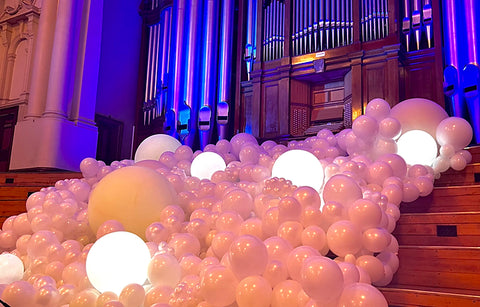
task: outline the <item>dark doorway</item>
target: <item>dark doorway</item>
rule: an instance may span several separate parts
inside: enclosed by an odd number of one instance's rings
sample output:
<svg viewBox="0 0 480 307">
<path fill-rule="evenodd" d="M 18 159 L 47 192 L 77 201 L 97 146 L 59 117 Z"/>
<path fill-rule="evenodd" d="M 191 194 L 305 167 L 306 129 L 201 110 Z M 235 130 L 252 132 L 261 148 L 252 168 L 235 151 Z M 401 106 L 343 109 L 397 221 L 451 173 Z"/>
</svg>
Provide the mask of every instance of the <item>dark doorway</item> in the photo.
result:
<svg viewBox="0 0 480 307">
<path fill-rule="evenodd" d="M 12 147 L 13 142 L 14 132 L 15 126 L 17 122 L 18 112 L 18 107 L 11 107 L 13 108 L 1 109 L 0 112 L 0 172 L 5 172 L 9 170 L 9 166 Z"/>
<path fill-rule="evenodd" d="M 98 129 L 98 133 L 97 154 L 96 159 L 104 161 L 108 165 L 112 162 L 121 159 L 121 152 L 124 126 L 123 122 L 102 115 L 96 114 L 95 119 Z"/>
</svg>

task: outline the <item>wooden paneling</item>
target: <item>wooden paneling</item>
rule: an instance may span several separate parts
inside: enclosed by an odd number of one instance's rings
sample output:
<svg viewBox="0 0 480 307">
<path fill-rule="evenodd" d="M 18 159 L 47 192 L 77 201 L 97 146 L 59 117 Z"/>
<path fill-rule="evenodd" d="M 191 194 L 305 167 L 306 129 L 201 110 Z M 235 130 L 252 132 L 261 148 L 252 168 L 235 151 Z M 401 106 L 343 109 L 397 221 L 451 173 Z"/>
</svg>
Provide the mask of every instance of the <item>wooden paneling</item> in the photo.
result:
<svg viewBox="0 0 480 307">
<path fill-rule="evenodd" d="M 366 65 L 364 71 L 364 102 L 367 103 L 371 100 L 375 98 L 386 98 L 385 89 L 387 85 L 385 81 L 386 71 L 386 63 L 384 62 Z"/>
<path fill-rule="evenodd" d="M 461 212 L 459 213 L 429 213 L 407 214 L 402 214 L 393 233 L 400 245 L 408 245 L 427 246 L 431 245 L 444 246 L 477 246 L 480 242 L 480 212 Z M 442 232 L 446 227 L 449 233 Z"/>
<path fill-rule="evenodd" d="M 442 187 L 436 187 L 431 194 L 425 197 L 421 197 L 415 201 L 410 203 L 402 203 L 400 207 L 402 213 L 424 213 L 447 212 L 474 212 L 479 210 L 480 189 L 480 185 L 473 185 L 466 188 L 462 186 Z"/>
<path fill-rule="evenodd" d="M 279 94 L 278 92 L 279 88 L 277 84 L 266 84 L 265 87 L 265 95 L 264 100 L 265 98 L 264 116 L 265 120 L 264 121 L 264 129 L 263 129 L 265 137 L 278 135 L 280 127 L 279 126 Z"/>
</svg>

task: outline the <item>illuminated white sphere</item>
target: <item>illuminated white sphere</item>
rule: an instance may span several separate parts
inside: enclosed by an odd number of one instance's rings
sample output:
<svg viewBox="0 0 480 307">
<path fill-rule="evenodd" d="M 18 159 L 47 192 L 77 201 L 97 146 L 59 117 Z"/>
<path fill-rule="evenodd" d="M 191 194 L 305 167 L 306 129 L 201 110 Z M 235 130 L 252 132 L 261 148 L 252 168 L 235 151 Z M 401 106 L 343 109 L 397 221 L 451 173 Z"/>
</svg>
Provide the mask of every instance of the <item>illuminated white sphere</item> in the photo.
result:
<svg viewBox="0 0 480 307">
<path fill-rule="evenodd" d="M 424 131 L 420 130 L 412 130 L 405 133 L 401 136 L 397 142 L 398 148 L 398 154 L 404 159 L 407 164 L 411 165 L 418 164 L 431 166 L 434 160 L 437 156 L 438 151 L 437 144 L 434 138 L 428 133 Z"/>
<path fill-rule="evenodd" d="M 0 255 L 0 284 L 9 284 L 22 279 L 24 274 L 24 266 L 22 260 L 15 255 L 9 253 L 5 253 Z"/>
<path fill-rule="evenodd" d="M 166 151 L 175 152 L 177 148 L 181 146 L 181 144 L 178 140 L 171 136 L 164 134 L 157 134 L 149 137 L 142 141 L 138 147 L 135 153 L 134 161 L 137 162 L 144 160 L 154 160 L 158 161 L 161 155 Z"/>
<path fill-rule="evenodd" d="M 96 289 L 102 293 L 108 291 L 114 292 L 119 295 L 124 287 L 133 283 L 143 285 L 147 279 L 148 266 L 151 259 L 148 247 L 142 239 L 133 233 L 123 231 L 119 231 L 104 235 L 93 244 L 87 256 L 86 263 L 86 272 L 90 282 Z"/>
<path fill-rule="evenodd" d="M 226 169 L 226 164 L 223 158 L 219 154 L 212 152 L 203 152 L 196 156 L 193 160 L 191 166 L 191 175 L 200 179 L 211 179 L 212 175 L 216 172 L 221 170 L 222 171 Z"/>
<path fill-rule="evenodd" d="M 288 150 L 277 158 L 272 168 L 272 177 L 284 178 L 291 181 L 295 186 L 307 186 L 311 187 L 317 191 L 319 191 L 323 183 L 324 177 L 324 171 L 321 162 L 310 152 L 303 150 Z"/>
</svg>

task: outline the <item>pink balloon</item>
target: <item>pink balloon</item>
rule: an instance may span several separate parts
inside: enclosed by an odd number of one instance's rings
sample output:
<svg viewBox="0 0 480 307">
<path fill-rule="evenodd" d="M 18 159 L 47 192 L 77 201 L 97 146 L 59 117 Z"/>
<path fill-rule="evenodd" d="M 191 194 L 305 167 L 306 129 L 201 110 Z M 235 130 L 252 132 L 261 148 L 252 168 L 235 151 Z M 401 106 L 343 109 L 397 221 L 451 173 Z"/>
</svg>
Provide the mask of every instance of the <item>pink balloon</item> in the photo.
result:
<svg viewBox="0 0 480 307">
<path fill-rule="evenodd" d="M 286 263 L 288 255 L 293 249 L 293 248 L 290 243 L 286 240 L 280 237 L 276 236 L 273 236 L 268 238 L 264 241 L 267 251 L 269 260 L 277 260 L 281 262 Z"/>
<path fill-rule="evenodd" d="M 272 288 L 268 281 L 262 276 L 253 275 L 245 278 L 240 281 L 237 286 L 236 291 L 236 302 L 239 307 L 266 307 L 270 306 L 271 299 L 272 293 Z"/>
<path fill-rule="evenodd" d="M 351 205 L 354 201 L 362 197 L 362 193 L 361 189 L 355 181 L 355 180 L 345 175 L 339 174 L 331 177 L 325 184 L 323 192 L 323 199 L 326 204 L 329 201 L 334 201 L 338 202 L 347 207 Z"/>
<path fill-rule="evenodd" d="M 271 306 L 274 307 L 295 307 L 299 306 L 299 295 L 302 290 L 302 286 L 298 281 L 292 280 L 286 280 L 279 283 L 273 288 Z"/>
<path fill-rule="evenodd" d="M 152 306 L 155 304 L 159 304 L 161 303 L 168 304 L 170 297 L 173 292 L 173 288 L 169 286 L 154 286 L 148 290 L 145 296 L 145 306 Z"/>
<path fill-rule="evenodd" d="M 265 244 L 257 237 L 249 235 L 241 235 L 232 244 L 229 249 L 228 256 L 229 261 L 232 271 L 239 280 L 251 275 L 261 275 L 264 271 L 266 267 L 268 259 L 268 253 Z"/>
<path fill-rule="evenodd" d="M 352 131 L 354 132 L 357 137 L 363 140 L 370 140 L 376 137 L 378 130 L 378 124 L 376 119 L 367 115 L 359 115 L 361 116 L 357 117 L 353 123 L 352 127 Z"/>
<path fill-rule="evenodd" d="M 222 211 L 233 211 L 238 213 L 243 219 L 247 219 L 250 215 L 254 207 L 253 204 L 253 200 L 250 194 L 240 189 L 236 189 L 226 194 L 222 202 Z"/>
<path fill-rule="evenodd" d="M 216 230 L 221 232 L 224 231 L 229 231 L 235 234 L 238 234 L 241 225 L 243 221 L 243 219 L 237 212 L 233 211 L 225 211 L 219 215 L 216 221 Z"/>
<path fill-rule="evenodd" d="M 221 232 L 218 232 L 213 238 L 211 243 L 211 247 L 212 251 L 217 258 L 221 259 L 225 253 L 229 250 L 230 246 L 233 242 L 235 240 L 236 236 L 235 234 L 229 231 L 225 231 Z"/>
<path fill-rule="evenodd" d="M 315 249 L 309 246 L 299 246 L 291 251 L 288 256 L 286 264 L 287 264 L 288 271 L 291 278 L 295 280 L 300 281 L 301 277 L 301 269 L 304 262 L 309 258 L 313 256 L 321 256 L 319 252 Z"/>
<path fill-rule="evenodd" d="M 361 307 L 366 306 L 385 307 L 389 306 L 386 300 L 380 291 L 374 287 L 368 284 L 364 283 L 353 283 L 346 286 L 341 295 L 338 306 L 343 307 Z"/>
<path fill-rule="evenodd" d="M 364 248 L 365 248 L 372 252 L 380 252 L 386 249 L 386 247 L 390 244 L 391 240 L 390 233 L 383 228 L 375 227 L 377 228 L 370 228 L 364 231 L 362 241 Z"/>
<path fill-rule="evenodd" d="M 456 151 L 461 150 L 469 144 L 472 139 L 473 133 L 472 127 L 470 125 L 465 119 L 458 117 L 450 117 L 446 118 L 439 123 L 436 129 L 436 138 L 438 142 L 441 146 L 448 144 L 452 145 Z"/>
<path fill-rule="evenodd" d="M 325 232 L 321 227 L 313 225 L 311 225 L 306 227 L 303 231 L 301 235 L 301 239 L 302 245 L 309 246 L 313 247 L 314 248 L 319 251 L 322 251 L 327 243 L 326 237 L 326 233 Z"/>
<path fill-rule="evenodd" d="M 331 225 L 327 231 L 327 242 L 329 247 L 332 252 L 341 257 L 342 257 L 348 254 L 356 254 L 360 250 L 362 246 L 360 229 L 351 222 L 347 220 L 341 220 Z"/>
<path fill-rule="evenodd" d="M 201 278 L 200 287 L 200 291 L 206 302 L 215 306 L 226 306 L 235 302 L 236 296 L 236 288 L 238 282 L 231 270 L 221 265 L 215 265 L 206 269 Z"/>
<path fill-rule="evenodd" d="M 371 200 L 367 199 L 357 199 L 348 210 L 348 216 L 351 222 L 357 226 L 362 230 L 373 227 L 377 227 L 380 223 L 382 216 L 382 210 L 376 203 Z"/>
<path fill-rule="evenodd" d="M 339 262 L 338 265 L 342 271 L 344 283 L 344 285 L 347 285 L 353 283 L 359 282 L 360 278 L 360 274 L 358 270 L 356 265 L 348 262 Z"/>
<path fill-rule="evenodd" d="M 294 221 L 286 221 L 281 224 L 278 229 L 277 234 L 280 237 L 286 240 L 294 247 L 300 246 L 302 242 L 301 240 L 302 238 L 303 226 L 300 222 Z"/>
<path fill-rule="evenodd" d="M 148 278 L 152 285 L 157 286 L 164 286 L 175 287 L 179 281 L 181 276 L 181 269 L 180 265 L 177 260 L 173 255 L 167 253 L 155 255 L 151 260 L 148 266 L 148 273 L 147 271 Z"/>
<path fill-rule="evenodd" d="M 368 168 L 368 178 L 367 178 L 369 183 L 373 183 L 381 186 L 383 184 L 384 180 L 394 175 L 392 167 L 386 162 L 380 161 L 376 161 L 378 162 L 373 162 Z"/>
<path fill-rule="evenodd" d="M 272 287 L 274 287 L 279 283 L 287 279 L 289 275 L 286 263 L 279 260 L 269 260 L 269 261 L 263 274 L 263 277 L 269 282 Z"/>
<path fill-rule="evenodd" d="M 373 283 L 383 278 L 385 274 L 384 270 L 384 266 L 382 262 L 380 260 L 373 256 L 369 255 L 364 255 L 357 258 L 356 265 L 365 270 L 368 274 L 369 275 L 372 282 Z"/>
<path fill-rule="evenodd" d="M 390 111 L 390 106 L 387 101 L 381 98 L 374 98 L 368 103 L 365 110 L 365 114 L 376 119 L 377 120 L 381 120 L 389 115 Z"/>
<path fill-rule="evenodd" d="M 174 252 L 176 258 L 179 259 L 186 254 L 190 254 L 197 255 L 200 253 L 200 243 L 198 239 L 193 235 L 189 233 L 173 233 L 168 243 L 169 247 L 173 248 Z"/>
<path fill-rule="evenodd" d="M 136 284 L 130 284 L 123 288 L 119 296 L 119 301 L 125 306 L 141 306 L 144 304 L 145 298 L 145 290 L 142 285 Z"/>
<path fill-rule="evenodd" d="M 256 217 L 251 217 L 243 222 L 240 226 L 239 235 L 252 235 L 257 237 L 263 240 L 264 237 L 263 232 L 263 227 L 261 219 L 260 219 Z"/>
<path fill-rule="evenodd" d="M 343 289 L 344 280 L 342 271 L 338 265 L 332 260 L 326 257 L 320 256 L 316 256 L 308 259 L 302 264 L 301 271 L 301 277 L 300 282 L 305 292 L 314 300 L 325 302 L 330 302 L 339 297 Z"/>
<path fill-rule="evenodd" d="M 7 285 L 1 294 L 1 299 L 5 302 L 11 306 L 33 306 L 34 304 L 35 291 L 32 285 L 26 281 L 16 281 L 8 285 Z"/>
<path fill-rule="evenodd" d="M 302 213 L 302 207 L 300 203 L 294 197 L 286 196 L 288 197 L 283 197 L 280 201 L 278 205 L 279 213 L 279 223 L 282 223 L 288 221 L 300 221 Z"/>
</svg>

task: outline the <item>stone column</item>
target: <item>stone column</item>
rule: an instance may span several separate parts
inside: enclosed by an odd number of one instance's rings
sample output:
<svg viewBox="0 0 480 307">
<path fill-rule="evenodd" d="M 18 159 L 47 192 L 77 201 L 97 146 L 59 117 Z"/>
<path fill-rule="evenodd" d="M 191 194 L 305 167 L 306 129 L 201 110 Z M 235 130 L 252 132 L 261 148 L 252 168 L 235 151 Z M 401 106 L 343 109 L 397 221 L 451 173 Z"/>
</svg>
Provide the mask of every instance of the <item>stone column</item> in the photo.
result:
<svg viewBox="0 0 480 307">
<path fill-rule="evenodd" d="M 58 0 L 43 0 L 37 35 L 35 41 L 35 45 L 31 78 L 30 89 L 30 93 L 27 111 L 26 118 L 33 117 L 40 117 L 43 113 L 45 108 L 51 59 L 53 42 L 54 38 L 56 20 L 57 6 Z"/>
<path fill-rule="evenodd" d="M 67 1 L 59 1 L 57 8 L 57 18 L 54 37 L 51 59 L 46 105 L 44 116 L 51 117 L 59 117 L 68 118 L 68 110 L 72 97 L 72 76 L 75 68 L 73 60 L 73 49 L 75 34 L 76 17 L 75 13 L 77 6 L 77 0 L 71 0 Z"/>
</svg>

